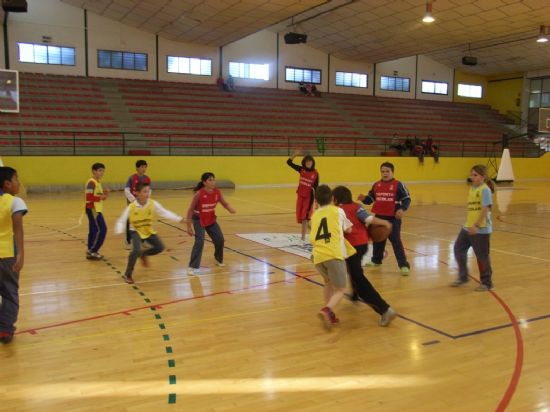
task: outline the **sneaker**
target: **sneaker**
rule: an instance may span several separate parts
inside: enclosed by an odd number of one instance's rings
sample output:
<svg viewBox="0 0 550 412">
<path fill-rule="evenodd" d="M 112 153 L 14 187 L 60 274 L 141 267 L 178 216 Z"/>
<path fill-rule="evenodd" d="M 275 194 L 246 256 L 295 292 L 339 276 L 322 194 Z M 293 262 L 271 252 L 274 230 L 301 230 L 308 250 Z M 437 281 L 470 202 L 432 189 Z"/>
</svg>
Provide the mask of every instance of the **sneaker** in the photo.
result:
<svg viewBox="0 0 550 412">
<path fill-rule="evenodd" d="M 124 249 L 127 250 L 131 250 L 133 246 L 132 243 L 125 240 L 124 241 Z"/>
<path fill-rule="evenodd" d="M 396 318 L 397 314 L 391 307 L 389 307 L 386 312 L 382 315 L 379 321 L 379 325 L 383 327 L 387 327 L 392 321 L 392 320 Z"/>
<path fill-rule="evenodd" d="M 459 278 L 450 284 L 451 287 L 457 287 L 461 286 L 465 284 L 470 280 L 468 279 L 461 279 Z"/>
<path fill-rule="evenodd" d="M 400 267 L 400 272 L 402 276 L 408 276 L 410 272 L 410 268 L 405 266 L 404 267 Z"/>
<path fill-rule="evenodd" d="M 132 276 L 125 276 L 127 275 L 123 276 L 124 281 L 129 284 L 133 284 L 135 283 Z"/>
<path fill-rule="evenodd" d="M 366 263 L 366 266 L 369 267 L 374 268 L 372 267 L 377 267 L 381 266 L 381 263 L 376 263 L 371 261 Z"/>
<path fill-rule="evenodd" d="M 196 269 L 191 267 L 188 267 L 187 272 L 188 275 L 195 275 L 195 273 Z"/>
<path fill-rule="evenodd" d="M 148 258 L 146 255 L 141 255 L 140 258 L 142 266 L 145 266 L 143 267 L 147 268 L 149 267 L 149 263 Z"/>
<path fill-rule="evenodd" d="M 331 309 L 327 307 L 324 307 L 319 311 L 318 316 L 319 318 L 323 324 L 324 328 L 328 331 L 330 331 L 335 322 L 336 317 L 335 316 Z"/>
<path fill-rule="evenodd" d="M 96 252 L 92 252 L 88 251 L 86 255 L 86 258 L 90 260 L 99 260 L 103 259 L 103 255 L 100 254 Z"/>
<path fill-rule="evenodd" d="M 10 343 L 13 339 L 14 335 L 13 333 L 0 331 L 0 342 L 4 344 L 6 344 Z"/>
<path fill-rule="evenodd" d="M 488 286 L 484 284 L 481 284 L 475 288 L 474 287 L 474 291 L 478 292 L 482 292 L 489 291 L 493 289 L 493 286 Z"/>
<path fill-rule="evenodd" d="M 350 302 L 353 302 L 351 303 L 355 304 L 359 303 L 360 299 L 358 295 L 355 293 L 354 293 L 347 295 L 347 296 Z"/>
<path fill-rule="evenodd" d="M 220 261 L 215 260 L 215 265 L 219 267 L 225 267 L 225 264 L 222 262 L 218 262 Z"/>
</svg>

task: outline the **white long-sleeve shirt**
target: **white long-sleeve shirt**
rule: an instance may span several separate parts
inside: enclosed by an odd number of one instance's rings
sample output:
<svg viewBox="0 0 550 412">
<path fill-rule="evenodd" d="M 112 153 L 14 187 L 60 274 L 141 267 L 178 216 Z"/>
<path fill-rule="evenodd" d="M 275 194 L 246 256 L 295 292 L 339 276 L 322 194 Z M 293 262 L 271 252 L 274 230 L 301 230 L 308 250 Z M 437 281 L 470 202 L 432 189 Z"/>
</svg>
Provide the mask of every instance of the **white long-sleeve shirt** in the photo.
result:
<svg viewBox="0 0 550 412">
<path fill-rule="evenodd" d="M 149 198 L 146 203 L 142 205 L 136 200 L 126 207 L 126 208 L 115 224 L 115 233 L 118 234 L 124 233 L 129 214 L 130 206 L 133 203 L 135 203 L 137 208 L 144 208 L 148 206 L 149 202 L 153 202 L 154 206 L 155 214 L 160 217 L 179 222 L 184 218 L 166 209 L 158 202 Z M 130 230 L 135 230 L 135 229 L 130 223 Z"/>
</svg>

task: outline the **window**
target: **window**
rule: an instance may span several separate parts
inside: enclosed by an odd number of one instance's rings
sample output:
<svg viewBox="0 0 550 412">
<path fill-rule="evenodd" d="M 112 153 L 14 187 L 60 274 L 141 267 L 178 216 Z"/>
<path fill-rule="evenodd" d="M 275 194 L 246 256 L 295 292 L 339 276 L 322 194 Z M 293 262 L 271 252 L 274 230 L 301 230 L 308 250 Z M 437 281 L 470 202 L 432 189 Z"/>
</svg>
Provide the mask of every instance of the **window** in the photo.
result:
<svg viewBox="0 0 550 412">
<path fill-rule="evenodd" d="M 139 53 L 120 51 L 98 50 L 98 67 L 102 68 L 121 69 L 128 70 L 147 71 L 148 60 L 148 55 L 143 53 Z"/>
<path fill-rule="evenodd" d="M 299 68 L 291 67 L 286 67 L 285 80 L 288 82 L 301 82 L 315 84 L 321 84 L 321 71 L 314 69 Z"/>
<path fill-rule="evenodd" d="M 167 65 L 169 73 L 176 73 L 197 75 L 212 76 L 212 59 L 205 59 L 185 57 L 167 56 Z"/>
<path fill-rule="evenodd" d="M 447 95 L 448 93 L 448 83 L 444 82 L 426 81 L 422 80 L 422 93 L 435 94 Z"/>
<path fill-rule="evenodd" d="M 480 85 L 474 85 L 458 83 L 458 96 L 474 98 L 481 98 L 482 96 L 482 86 Z"/>
<path fill-rule="evenodd" d="M 342 72 L 336 71 L 336 85 L 339 86 L 353 87 L 368 88 L 367 78 L 368 80 L 367 74 L 356 73 L 346 72 Z"/>
<path fill-rule="evenodd" d="M 229 74 L 236 78 L 252 79 L 269 81 L 269 64 L 258 64 L 235 62 L 229 62 Z"/>
<path fill-rule="evenodd" d="M 57 65 L 68 65 L 75 66 L 75 48 L 70 47 L 43 45 L 45 44 L 18 43 L 19 55 L 19 61 L 26 63 L 48 64 Z"/>
<path fill-rule="evenodd" d="M 410 92 L 410 78 L 397 77 L 387 76 L 381 76 L 381 82 L 380 87 L 382 90 L 395 91 Z"/>
</svg>

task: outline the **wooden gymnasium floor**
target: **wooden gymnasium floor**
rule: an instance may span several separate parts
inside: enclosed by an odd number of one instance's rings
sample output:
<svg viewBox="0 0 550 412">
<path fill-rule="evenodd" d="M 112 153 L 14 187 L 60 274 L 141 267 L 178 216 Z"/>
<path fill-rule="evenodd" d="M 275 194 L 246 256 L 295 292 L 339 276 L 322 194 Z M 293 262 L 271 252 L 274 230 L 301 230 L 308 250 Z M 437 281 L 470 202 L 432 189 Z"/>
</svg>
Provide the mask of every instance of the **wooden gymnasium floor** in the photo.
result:
<svg viewBox="0 0 550 412">
<path fill-rule="evenodd" d="M 342 325 L 330 334 L 323 330 L 316 315 L 321 305 L 322 290 L 311 263 L 306 259 L 240 238 L 235 233 L 272 232 L 299 232 L 293 216 L 294 189 L 243 189 L 224 193 L 239 213 L 232 216 L 218 206 L 221 224 L 226 237 L 226 268 L 214 267 L 211 244 L 206 245 L 201 276 L 188 276 L 185 271 L 192 241 L 178 225 L 156 224 L 168 250 L 150 259 L 150 269 L 136 265 L 136 286 L 126 285 L 119 276 L 125 265 L 127 253 L 122 247 L 122 237 L 113 235 L 113 225 L 124 204 L 122 193 L 115 193 L 105 204 L 110 233 L 102 250 L 106 261 L 85 261 L 86 224 L 78 225 L 82 205 L 80 194 L 54 195 L 31 195 L 27 200 L 31 212 L 25 217 L 26 261 L 21 283 L 21 307 L 17 336 L 12 344 L 0 346 L 0 411 L 496 411 L 550 411 L 550 304 L 549 293 L 550 239 L 550 182 L 516 182 L 512 188 L 500 188 L 495 197 L 492 252 L 495 293 L 476 293 L 474 280 L 460 290 L 448 286 L 457 274 L 451 246 L 465 216 L 466 184 L 410 184 L 413 205 L 404 222 L 403 239 L 413 271 L 408 278 L 399 275 L 391 249 L 383 267 L 368 271 L 368 277 L 400 315 L 387 329 L 377 326 L 378 316 L 365 305 L 343 302 L 337 311 Z M 155 190 L 154 196 L 166 207 L 184 214 L 191 192 Z M 352 187 L 355 196 L 367 187 Z M 479 277 L 472 258 L 472 276 Z"/>
</svg>

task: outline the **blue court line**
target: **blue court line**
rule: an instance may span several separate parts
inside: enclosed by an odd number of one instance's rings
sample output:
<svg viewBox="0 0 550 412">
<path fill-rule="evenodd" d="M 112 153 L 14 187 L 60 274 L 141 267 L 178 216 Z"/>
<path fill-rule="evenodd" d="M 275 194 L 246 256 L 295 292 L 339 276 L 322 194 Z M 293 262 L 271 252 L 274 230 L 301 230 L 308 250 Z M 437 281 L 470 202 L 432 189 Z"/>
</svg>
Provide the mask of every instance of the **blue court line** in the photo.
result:
<svg viewBox="0 0 550 412">
<path fill-rule="evenodd" d="M 454 340 L 481 334 L 505 328 L 512 327 L 511 323 L 506 324 L 493 327 L 476 330 L 457 335 L 453 335 L 402 315 L 398 313 L 398 317 L 415 324 L 423 328 Z M 226 246 L 223 247 L 225 249 L 265 264 L 301 279 L 322 287 L 325 286 L 321 283 L 300 275 L 292 271 L 256 257 Z M 531 322 L 548 318 L 550 318 L 550 314 L 546 315 L 543 315 L 525 320 L 525 322 Z M 159 220 L 159 222 L 181 231 L 186 232 L 184 229 Z M 205 238 L 205 241 L 212 243 L 212 241 Z M 427 344 L 431 344 L 433 342 L 427 342 Z M 433 343 L 439 343 L 434 341 Z"/>
</svg>

